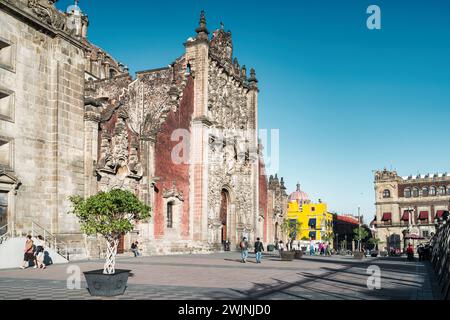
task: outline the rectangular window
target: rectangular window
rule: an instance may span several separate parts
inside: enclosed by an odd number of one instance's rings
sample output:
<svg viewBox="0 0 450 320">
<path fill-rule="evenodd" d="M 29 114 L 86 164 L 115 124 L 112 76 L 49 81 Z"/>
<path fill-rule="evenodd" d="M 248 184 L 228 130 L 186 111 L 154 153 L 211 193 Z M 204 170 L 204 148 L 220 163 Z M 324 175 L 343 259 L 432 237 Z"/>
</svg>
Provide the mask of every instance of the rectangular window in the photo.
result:
<svg viewBox="0 0 450 320">
<path fill-rule="evenodd" d="M 9 139 L 0 137 L 0 168 L 8 169 L 12 169 L 12 141 Z"/>
<path fill-rule="evenodd" d="M 11 91 L 0 87 L 0 119 L 5 121 L 14 122 L 14 93 Z"/>
<path fill-rule="evenodd" d="M 8 198 L 8 193 L 6 192 L 1 192 L 0 190 L 0 228 L 4 226 L 7 224 L 7 216 Z M 0 236 L 6 232 L 7 231 L 6 228 L 1 228 L 3 229 L 0 229 Z"/>
<path fill-rule="evenodd" d="M 167 204 L 167 228 L 173 228 L 173 202 L 172 204 L 171 202 Z"/>
<path fill-rule="evenodd" d="M 0 68 L 6 69 L 14 72 L 15 66 L 14 46 L 11 43 L 4 39 L 0 37 Z"/>
</svg>

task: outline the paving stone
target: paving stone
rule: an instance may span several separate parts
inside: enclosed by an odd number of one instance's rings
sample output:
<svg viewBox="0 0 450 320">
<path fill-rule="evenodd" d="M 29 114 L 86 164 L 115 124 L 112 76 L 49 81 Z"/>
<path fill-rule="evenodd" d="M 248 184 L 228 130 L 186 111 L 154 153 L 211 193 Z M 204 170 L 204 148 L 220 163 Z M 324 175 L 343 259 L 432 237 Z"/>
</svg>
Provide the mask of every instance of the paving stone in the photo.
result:
<svg viewBox="0 0 450 320">
<path fill-rule="evenodd" d="M 266 257 L 261 265 L 254 263 L 242 264 L 235 261 L 239 258 L 239 253 L 225 253 L 223 254 L 145 257 L 137 259 L 131 258 L 120 258 L 117 263 L 122 268 L 131 269 L 134 275 L 130 278 L 125 295 L 113 299 L 138 300 L 148 299 L 155 300 L 165 300 L 170 299 L 181 300 L 262 299 L 285 300 L 374 300 L 432 299 L 436 297 L 436 283 L 433 279 L 432 269 L 424 262 L 406 263 L 405 259 L 395 258 L 368 259 L 361 262 L 344 257 L 310 257 L 285 263 L 274 257 Z M 0 270 L 0 299 L 43 299 L 62 300 L 73 299 L 108 300 L 100 297 L 91 297 L 86 288 L 86 283 L 82 281 L 80 290 L 68 290 L 66 282 L 66 265 L 54 265 L 42 272 L 37 273 L 32 270 Z M 368 290 L 367 283 L 368 275 L 366 271 L 369 265 L 377 265 L 381 271 L 381 290 Z M 78 265 L 82 271 L 101 268 L 102 261 L 81 261 L 72 263 Z"/>
</svg>

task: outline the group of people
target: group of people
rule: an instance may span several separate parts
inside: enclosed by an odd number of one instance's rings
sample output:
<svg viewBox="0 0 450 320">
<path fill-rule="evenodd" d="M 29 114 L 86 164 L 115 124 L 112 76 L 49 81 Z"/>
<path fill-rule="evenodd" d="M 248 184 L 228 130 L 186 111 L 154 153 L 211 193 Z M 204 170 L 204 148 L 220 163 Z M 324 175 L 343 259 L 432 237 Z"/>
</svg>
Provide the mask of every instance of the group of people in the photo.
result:
<svg viewBox="0 0 450 320">
<path fill-rule="evenodd" d="M 246 237 L 243 237 L 242 241 L 240 242 L 241 256 L 241 263 L 246 263 L 248 258 L 249 249 L 249 245 Z M 254 244 L 254 248 L 256 260 L 256 263 L 261 263 L 262 255 L 263 250 L 264 252 L 264 246 L 262 242 L 261 243 L 260 238 L 257 238 L 255 243 Z"/>
<path fill-rule="evenodd" d="M 319 242 L 317 246 L 315 246 L 313 241 L 311 241 L 310 244 L 310 255 L 314 255 L 319 254 L 317 255 L 331 256 L 332 252 L 331 251 L 331 245 L 327 242 Z"/>
<path fill-rule="evenodd" d="M 44 239 L 40 234 L 33 240 L 32 236 L 28 235 L 25 245 L 24 252 L 24 257 L 23 262 L 20 269 L 25 269 L 30 266 L 30 262 L 33 263 L 33 267 L 36 269 L 45 269 L 46 267 L 44 260 L 45 255 L 44 254 Z"/>
</svg>

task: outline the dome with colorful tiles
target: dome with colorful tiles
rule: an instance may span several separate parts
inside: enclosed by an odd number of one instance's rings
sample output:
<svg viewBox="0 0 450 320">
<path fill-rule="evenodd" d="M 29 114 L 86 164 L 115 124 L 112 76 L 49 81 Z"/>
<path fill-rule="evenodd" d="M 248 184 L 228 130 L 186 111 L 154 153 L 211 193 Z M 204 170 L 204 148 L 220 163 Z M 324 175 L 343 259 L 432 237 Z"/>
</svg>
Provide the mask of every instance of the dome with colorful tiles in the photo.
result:
<svg viewBox="0 0 450 320">
<path fill-rule="evenodd" d="M 305 192 L 301 190 L 300 185 L 298 182 L 296 191 L 290 194 L 289 198 L 289 202 L 293 202 L 296 201 L 299 205 L 300 206 L 303 204 L 310 203 L 310 201 L 309 197 Z"/>
</svg>

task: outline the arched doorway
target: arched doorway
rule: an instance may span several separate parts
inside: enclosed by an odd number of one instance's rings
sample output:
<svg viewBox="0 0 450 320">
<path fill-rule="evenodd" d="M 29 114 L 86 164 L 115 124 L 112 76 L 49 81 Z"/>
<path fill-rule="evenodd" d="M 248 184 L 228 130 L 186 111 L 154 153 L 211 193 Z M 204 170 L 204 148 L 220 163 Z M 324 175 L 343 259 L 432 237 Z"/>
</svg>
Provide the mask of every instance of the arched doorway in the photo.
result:
<svg viewBox="0 0 450 320">
<path fill-rule="evenodd" d="M 229 195 L 227 190 L 223 189 L 221 192 L 221 197 L 220 216 L 220 220 L 222 224 L 221 239 L 222 243 L 228 240 L 227 220 L 228 216 L 228 211 Z"/>
</svg>

